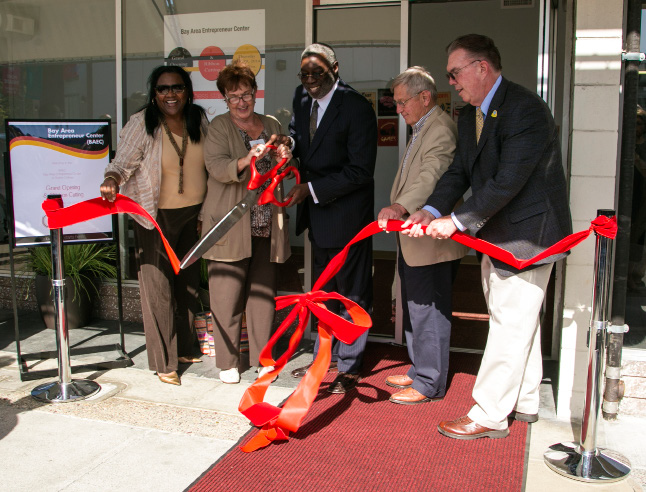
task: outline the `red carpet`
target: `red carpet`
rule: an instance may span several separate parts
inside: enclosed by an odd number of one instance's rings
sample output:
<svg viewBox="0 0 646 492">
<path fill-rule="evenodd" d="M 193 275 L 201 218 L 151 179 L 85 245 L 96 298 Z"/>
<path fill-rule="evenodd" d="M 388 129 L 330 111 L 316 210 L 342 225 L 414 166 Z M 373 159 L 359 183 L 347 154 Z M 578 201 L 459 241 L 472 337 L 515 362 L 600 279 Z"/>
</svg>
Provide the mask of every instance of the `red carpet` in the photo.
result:
<svg viewBox="0 0 646 492">
<path fill-rule="evenodd" d="M 526 423 L 512 422 L 510 436 L 504 439 L 481 439 L 473 441 L 461 441 L 444 437 L 435 429 L 441 420 L 456 418 L 467 413 L 472 405 L 471 393 L 481 356 L 452 352 L 448 391 L 444 400 L 413 406 L 398 405 L 388 402 L 388 397 L 396 390 L 385 385 L 386 376 L 402 373 L 408 369 L 408 360 L 405 349 L 384 344 L 369 344 L 367 351 L 362 380 L 357 391 L 347 395 L 332 395 L 325 391 L 335 374 L 329 373 L 321 386 L 319 394 L 299 431 L 287 442 L 275 443 L 253 453 L 244 453 L 236 446 L 193 484 L 190 491 L 364 491 L 520 491 L 522 487 L 527 427 Z M 245 443 L 255 434 L 254 430 L 241 440 Z"/>
</svg>

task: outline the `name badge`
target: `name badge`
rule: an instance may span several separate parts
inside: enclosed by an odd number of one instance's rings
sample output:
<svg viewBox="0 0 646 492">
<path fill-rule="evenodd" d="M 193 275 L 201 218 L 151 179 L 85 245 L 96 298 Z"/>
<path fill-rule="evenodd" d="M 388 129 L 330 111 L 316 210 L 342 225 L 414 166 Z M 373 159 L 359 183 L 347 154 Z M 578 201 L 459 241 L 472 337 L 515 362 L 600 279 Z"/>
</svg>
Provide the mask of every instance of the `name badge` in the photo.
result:
<svg viewBox="0 0 646 492">
<path fill-rule="evenodd" d="M 249 143 L 252 148 L 256 145 L 261 144 L 265 144 L 265 143 L 264 139 L 260 138 L 260 139 L 250 141 Z"/>
</svg>

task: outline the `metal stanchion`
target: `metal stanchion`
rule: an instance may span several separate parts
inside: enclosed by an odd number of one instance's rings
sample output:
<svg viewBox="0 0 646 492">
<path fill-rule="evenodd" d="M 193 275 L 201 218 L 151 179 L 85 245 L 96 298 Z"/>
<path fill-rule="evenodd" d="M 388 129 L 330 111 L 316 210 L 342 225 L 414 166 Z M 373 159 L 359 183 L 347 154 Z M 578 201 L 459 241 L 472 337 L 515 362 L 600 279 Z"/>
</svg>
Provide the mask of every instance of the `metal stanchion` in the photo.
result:
<svg viewBox="0 0 646 492">
<path fill-rule="evenodd" d="M 63 239 L 62 228 L 50 230 L 52 269 L 52 281 L 54 300 L 55 321 L 58 359 L 59 381 L 40 385 L 32 390 L 31 395 L 38 400 L 48 402 L 67 402 L 81 400 L 93 395 L 100 390 L 100 385 L 94 381 L 84 380 L 71 380 L 71 374 L 70 355 L 68 329 L 66 320 Z M 60 195 L 52 195 L 47 198 L 60 198 Z"/>
<path fill-rule="evenodd" d="M 596 249 L 591 321 L 588 334 L 589 340 L 588 368 L 580 443 L 567 442 L 552 445 L 544 454 L 544 462 L 554 471 L 569 478 L 586 482 L 599 483 L 619 481 L 628 476 L 631 470 L 630 463 L 627 458 L 616 452 L 596 447 L 597 422 L 600 414 L 603 388 L 602 380 L 605 357 L 606 335 L 609 322 L 608 310 L 612 251 L 612 240 L 596 234 Z M 599 210 L 597 215 L 615 216 L 614 210 Z"/>
</svg>

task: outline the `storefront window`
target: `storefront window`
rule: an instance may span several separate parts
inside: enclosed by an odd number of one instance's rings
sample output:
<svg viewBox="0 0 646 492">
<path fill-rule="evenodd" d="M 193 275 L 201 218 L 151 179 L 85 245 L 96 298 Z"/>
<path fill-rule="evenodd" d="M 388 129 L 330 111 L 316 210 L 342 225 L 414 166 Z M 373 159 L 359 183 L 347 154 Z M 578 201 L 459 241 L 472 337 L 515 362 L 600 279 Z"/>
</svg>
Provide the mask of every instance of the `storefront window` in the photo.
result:
<svg viewBox="0 0 646 492">
<path fill-rule="evenodd" d="M 113 2 L 102 0 L 87 0 L 83 2 L 52 2 L 48 0 L 35 0 L 28 2 L 8 0 L 0 3 L 0 151 L 6 152 L 5 131 L 5 120 L 10 119 L 84 119 L 104 118 L 115 114 L 115 10 Z M 0 270 L 8 270 L 8 248 L 7 197 L 5 189 L 5 175 L 4 170 L 0 175 Z M 16 250 L 17 257 L 26 251 Z"/>
<path fill-rule="evenodd" d="M 638 90 L 638 105 L 636 109 L 635 147 L 634 164 L 629 261 L 627 277 L 627 291 L 625 313 L 625 321 L 631 329 L 624 336 L 624 347 L 631 348 L 646 348 L 646 199 L 646 63 L 641 63 Z M 642 10 L 642 33 L 646 27 L 646 10 Z M 646 43 L 642 38 L 641 51 L 646 50 Z"/>
</svg>

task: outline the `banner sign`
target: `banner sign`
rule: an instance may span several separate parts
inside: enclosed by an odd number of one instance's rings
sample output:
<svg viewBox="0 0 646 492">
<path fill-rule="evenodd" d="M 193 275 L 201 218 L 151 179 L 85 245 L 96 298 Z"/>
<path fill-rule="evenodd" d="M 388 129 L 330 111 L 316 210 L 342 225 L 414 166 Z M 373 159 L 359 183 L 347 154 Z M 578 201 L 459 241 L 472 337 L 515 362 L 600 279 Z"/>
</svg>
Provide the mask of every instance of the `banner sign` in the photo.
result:
<svg viewBox="0 0 646 492">
<path fill-rule="evenodd" d="M 50 242 L 50 231 L 41 204 L 48 195 L 60 195 L 65 206 L 69 206 L 97 196 L 104 177 L 104 171 L 109 161 L 111 146 L 110 120 L 69 120 L 65 121 L 35 120 L 8 121 L 6 125 L 7 148 L 9 159 L 7 182 L 8 203 L 13 227 L 13 245 L 18 246 L 30 246 Z M 63 229 L 65 242 L 93 242 L 112 239 L 112 221 L 110 217 L 105 217 L 70 226 Z"/>
<path fill-rule="evenodd" d="M 265 10 L 245 10 L 171 15 L 164 16 L 164 50 L 166 64 L 180 66 L 190 73 L 195 95 L 195 102 L 205 109 L 210 120 L 218 114 L 227 112 L 225 101 L 217 88 L 216 83 L 220 70 L 233 60 L 241 59 L 254 71 L 258 87 L 255 108 L 256 113 L 264 114 L 265 65 Z"/>
</svg>

